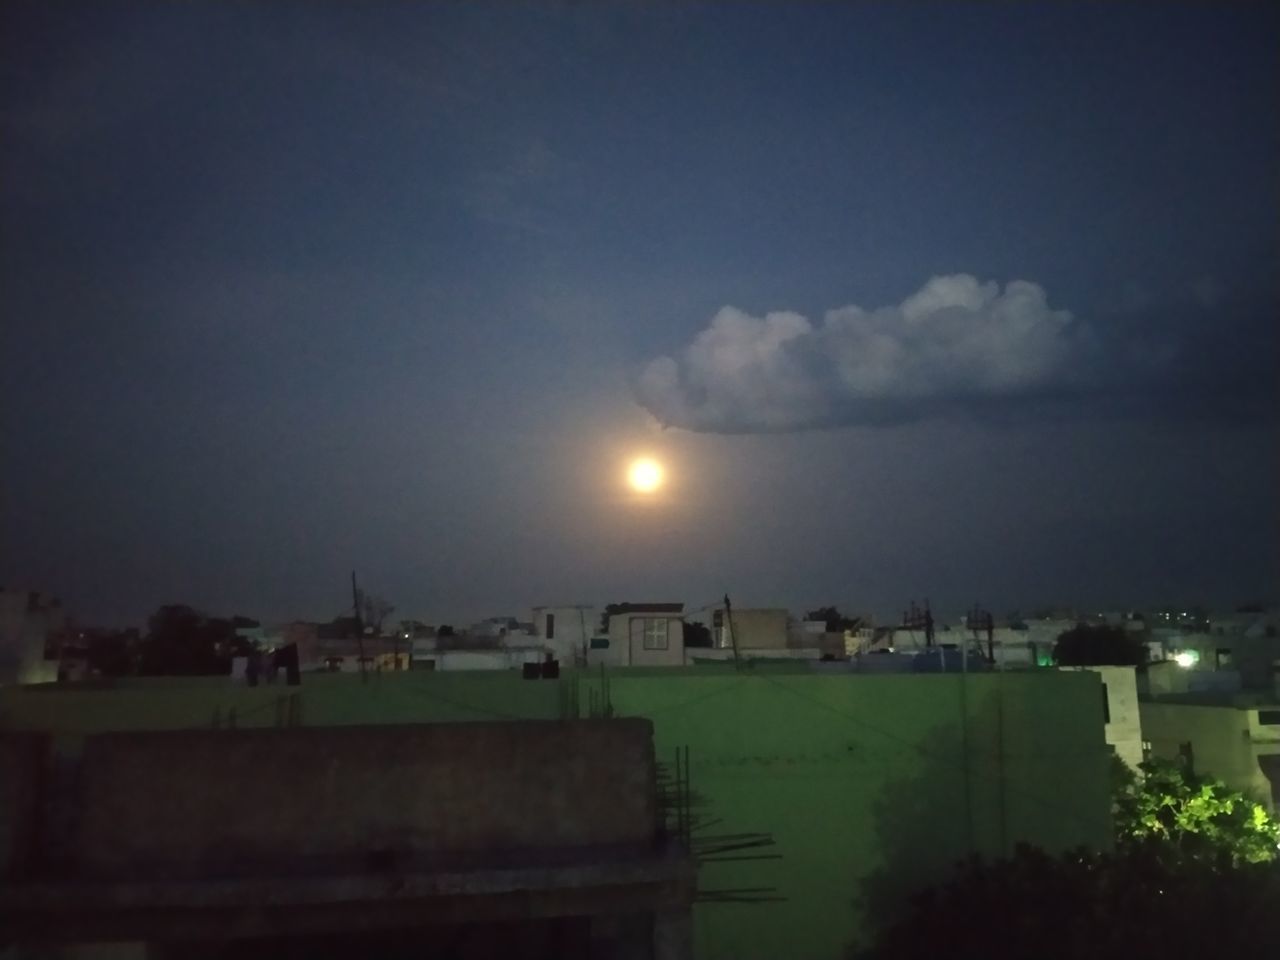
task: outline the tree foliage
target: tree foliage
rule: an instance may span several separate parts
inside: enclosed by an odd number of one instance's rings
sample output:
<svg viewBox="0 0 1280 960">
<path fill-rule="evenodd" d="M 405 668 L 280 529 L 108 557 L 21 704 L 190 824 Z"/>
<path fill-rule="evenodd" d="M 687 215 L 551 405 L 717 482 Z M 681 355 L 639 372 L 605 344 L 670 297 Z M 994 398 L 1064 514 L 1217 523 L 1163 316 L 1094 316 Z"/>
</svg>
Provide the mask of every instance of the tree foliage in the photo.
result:
<svg viewBox="0 0 1280 960">
<path fill-rule="evenodd" d="M 1280 843 L 1280 826 L 1268 813 L 1265 807 L 1213 778 L 1198 775 L 1180 765 L 1162 761 L 1150 761 L 1142 765 L 1142 775 L 1121 783 L 1115 795 L 1115 822 L 1117 845 L 1122 849 L 1140 850 L 1169 864 L 1197 861 L 1236 866 L 1275 861 Z"/>
<path fill-rule="evenodd" d="M 620 603 L 609 603 L 605 607 L 601 615 L 599 630 L 602 634 L 608 633 L 610 620 L 612 616 L 621 612 L 625 609 L 625 605 Z"/>
<path fill-rule="evenodd" d="M 1141 636 L 1120 626 L 1105 624 L 1091 625 L 1082 623 L 1058 636 L 1053 649 L 1053 657 L 1056 664 L 1064 666 L 1121 665 L 1139 666 L 1145 664 L 1148 651 L 1145 643 Z"/>
<path fill-rule="evenodd" d="M 1242 954 L 1275 955 L 1274 905 L 1280 895 L 1280 867 L 1273 863 L 1228 867 L 1202 861 L 1171 863 L 1142 848 L 1102 854 L 1079 850 L 1056 856 L 1022 844 L 1011 857 L 990 862 L 975 857 L 957 866 L 952 878 L 915 896 L 903 914 L 882 928 L 872 948 L 851 954 L 870 960 L 933 960 L 940 957 L 992 960 L 1096 960 L 1100 958 L 1199 958 Z"/>
<path fill-rule="evenodd" d="M 712 635 L 710 629 L 700 622 L 693 622 L 685 621 L 682 625 L 684 647 L 689 648 L 710 648 L 712 644 Z"/>
<path fill-rule="evenodd" d="M 90 669 L 99 676 L 108 677 L 118 677 L 132 674 L 137 669 L 136 658 L 140 642 L 139 632 L 135 629 L 121 630 L 95 631 L 87 637 L 86 655 Z"/>
<path fill-rule="evenodd" d="M 850 953 L 868 960 L 951 957 L 993 960 L 1034 957 L 1038 960 L 1091 960 L 1115 957 L 1197 958 L 1238 954 L 1280 955 L 1280 926 L 1272 922 L 1276 902 L 1280 902 L 1280 828 L 1262 806 L 1213 779 L 1165 762 L 1146 763 L 1138 776 L 1116 760 L 1114 784 L 1115 852 L 1101 853 L 1080 849 L 1057 856 L 1020 844 L 1012 857 L 991 861 L 974 857 L 958 865 L 951 878 L 912 897 L 900 915 L 884 920 L 872 948 Z"/>
<path fill-rule="evenodd" d="M 161 606 L 150 619 L 148 633 L 139 646 L 138 673 L 145 675 L 212 675 L 229 673 L 231 657 L 248 652 L 252 644 L 236 635 L 236 626 L 257 626 L 257 622 L 244 617 L 224 618 L 206 616 L 185 604 Z"/>
<path fill-rule="evenodd" d="M 863 621 L 856 617 L 846 617 L 834 606 L 825 606 L 806 612 L 805 619 L 811 621 L 820 621 L 825 623 L 827 632 L 842 632 L 846 630 L 856 629 L 862 625 Z"/>
</svg>

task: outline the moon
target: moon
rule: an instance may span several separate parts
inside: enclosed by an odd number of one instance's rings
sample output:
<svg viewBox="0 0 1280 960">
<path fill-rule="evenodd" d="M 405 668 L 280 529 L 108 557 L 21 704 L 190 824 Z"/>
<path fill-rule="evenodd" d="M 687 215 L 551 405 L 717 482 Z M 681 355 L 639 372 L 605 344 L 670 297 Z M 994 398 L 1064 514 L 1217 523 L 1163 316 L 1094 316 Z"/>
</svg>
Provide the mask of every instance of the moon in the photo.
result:
<svg viewBox="0 0 1280 960">
<path fill-rule="evenodd" d="M 646 457 L 634 460 L 629 466 L 627 474 L 627 481 L 631 488 L 638 493 L 645 494 L 650 494 L 658 490 L 662 485 L 665 479 L 663 467 L 659 462 L 651 458 Z"/>
</svg>

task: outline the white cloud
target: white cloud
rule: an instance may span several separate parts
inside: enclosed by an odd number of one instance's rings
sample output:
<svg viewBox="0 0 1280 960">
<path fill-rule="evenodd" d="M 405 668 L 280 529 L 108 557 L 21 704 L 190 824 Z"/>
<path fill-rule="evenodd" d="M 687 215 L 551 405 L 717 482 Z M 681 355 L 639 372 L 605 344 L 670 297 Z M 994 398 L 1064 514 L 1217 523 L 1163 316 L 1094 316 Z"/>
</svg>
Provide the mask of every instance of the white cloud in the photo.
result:
<svg viewBox="0 0 1280 960">
<path fill-rule="evenodd" d="M 642 370 L 637 383 L 638 401 L 664 424 L 705 432 L 766 432 L 919 418 L 984 400 L 1059 391 L 1080 385 L 1094 350 L 1091 334 L 1066 311 L 1050 308 L 1044 289 L 1034 283 L 1015 279 L 1004 286 L 958 274 L 934 277 L 899 305 L 868 310 L 852 305 L 827 312 L 820 325 L 795 312 L 775 312 L 759 317 L 725 306 L 679 356 L 654 359 Z"/>
</svg>

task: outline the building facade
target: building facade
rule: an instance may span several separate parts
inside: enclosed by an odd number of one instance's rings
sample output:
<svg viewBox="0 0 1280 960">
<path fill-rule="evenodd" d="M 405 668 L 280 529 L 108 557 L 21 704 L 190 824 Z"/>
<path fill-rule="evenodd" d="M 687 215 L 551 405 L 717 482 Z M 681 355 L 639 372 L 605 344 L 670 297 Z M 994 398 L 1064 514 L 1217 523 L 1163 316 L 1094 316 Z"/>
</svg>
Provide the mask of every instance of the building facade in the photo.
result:
<svg viewBox="0 0 1280 960">
<path fill-rule="evenodd" d="M 532 608 L 530 618 L 535 634 L 546 649 L 562 662 L 569 664 L 584 662 L 587 658 L 591 640 L 599 634 L 599 608 L 586 604 L 577 605 L 537 606 Z"/>
<path fill-rule="evenodd" d="M 1244 695 L 1186 694 L 1144 701 L 1140 704 L 1143 732 L 1153 755 L 1163 759 L 1188 763 L 1194 770 L 1214 777 L 1265 805 L 1273 814 L 1280 811 L 1280 698 Z"/>
<path fill-rule="evenodd" d="M 608 646 L 603 648 L 593 645 L 589 652 L 589 663 L 600 663 L 618 666 L 680 666 L 686 662 L 683 632 L 683 603 L 626 603 L 615 606 L 610 614 L 608 626 Z"/>
<path fill-rule="evenodd" d="M 59 600 L 42 592 L 0 587 L 0 684 L 12 683 L 27 684 L 57 681 L 61 648 L 67 637 L 67 618 Z"/>
<path fill-rule="evenodd" d="M 1089 671 L 1099 675 L 1102 682 L 1102 709 L 1106 742 L 1120 759 L 1135 773 L 1144 759 L 1144 738 L 1139 703 L 1135 668 L 1130 666 L 1082 666 L 1057 668 L 1064 671 Z"/>
</svg>

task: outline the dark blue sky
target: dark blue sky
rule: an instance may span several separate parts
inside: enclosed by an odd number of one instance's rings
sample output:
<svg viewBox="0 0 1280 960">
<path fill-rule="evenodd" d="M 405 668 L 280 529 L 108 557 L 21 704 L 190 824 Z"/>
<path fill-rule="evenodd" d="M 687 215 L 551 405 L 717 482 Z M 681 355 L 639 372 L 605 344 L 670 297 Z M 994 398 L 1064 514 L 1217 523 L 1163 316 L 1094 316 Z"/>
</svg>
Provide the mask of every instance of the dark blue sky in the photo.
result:
<svg viewBox="0 0 1280 960">
<path fill-rule="evenodd" d="M 7 3 L 0 14 L 4 482 L 2 580 L 54 591 L 87 621 L 138 621 L 163 601 L 280 619 L 339 613 L 350 568 L 407 615 L 458 620 L 544 603 L 669 598 L 699 603 L 728 590 L 741 605 L 829 603 L 886 614 L 927 593 L 940 608 L 1240 602 L 1274 596 L 1280 556 L 1275 509 L 1280 17 L 1264 5 L 1036 4 L 262 4 Z M 1043 332 L 1051 314 L 977 310 L 971 340 L 938 339 L 960 313 L 910 335 L 896 364 L 841 375 L 836 353 L 870 357 L 870 332 L 803 337 L 726 379 L 685 352 L 724 306 L 752 318 L 790 310 L 821 326 L 828 311 L 854 304 L 877 313 L 881 341 L 909 328 L 907 300 L 937 276 L 1035 284 L 1071 331 L 1009 348 L 981 333 L 992 316 Z M 647 405 L 703 404 L 665 432 L 636 401 L 639 377 L 657 357 L 676 357 L 680 384 Z M 660 455 L 672 476 L 664 496 L 640 506 L 620 493 L 621 465 L 639 451 Z M 794 384 L 804 397 L 778 414 Z"/>
</svg>

